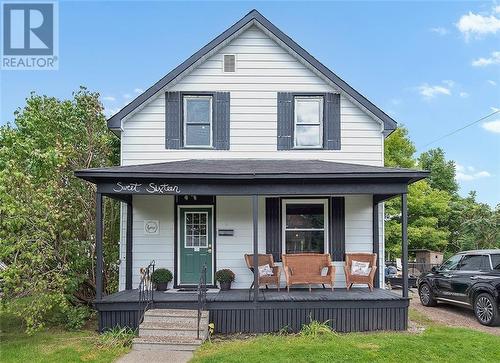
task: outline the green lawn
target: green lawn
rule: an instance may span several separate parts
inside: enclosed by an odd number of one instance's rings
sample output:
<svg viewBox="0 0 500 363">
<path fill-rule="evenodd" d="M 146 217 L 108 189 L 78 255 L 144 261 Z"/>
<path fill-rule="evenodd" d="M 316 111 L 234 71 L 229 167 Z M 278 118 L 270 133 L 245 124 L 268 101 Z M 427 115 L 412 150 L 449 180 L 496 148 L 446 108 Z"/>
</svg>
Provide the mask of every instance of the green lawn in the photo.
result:
<svg viewBox="0 0 500 363">
<path fill-rule="evenodd" d="M 223 341 L 212 343 L 205 343 L 195 356 L 192 362 L 332 362 L 463 362 L 500 362 L 500 337 L 467 329 L 448 328 L 430 323 L 424 318 L 413 312 L 411 317 L 427 327 L 422 333 L 369 333 L 329 334 L 314 338 L 299 335 L 291 336 L 267 335 L 243 340 Z"/>
<path fill-rule="evenodd" d="M 5 363 L 12 362 L 113 362 L 118 357 L 126 353 L 129 349 L 113 339 L 103 339 L 90 327 L 86 330 L 75 332 L 70 332 L 60 329 L 52 328 L 29 336 L 24 333 L 18 322 L 8 319 L 5 315 L 1 315 L 0 352 L 0 362 Z"/>
</svg>

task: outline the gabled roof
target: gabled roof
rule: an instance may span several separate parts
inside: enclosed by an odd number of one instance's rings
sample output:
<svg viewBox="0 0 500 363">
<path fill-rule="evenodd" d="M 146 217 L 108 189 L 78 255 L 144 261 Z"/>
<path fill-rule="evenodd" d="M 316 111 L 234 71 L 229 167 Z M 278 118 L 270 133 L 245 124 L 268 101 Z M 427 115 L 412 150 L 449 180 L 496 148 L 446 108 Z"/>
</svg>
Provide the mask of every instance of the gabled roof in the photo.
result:
<svg viewBox="0 0 500 363">
<path fill-rule="evenodd" d="M 304 49 L 256 10 L 252 10 L 240 20 L 210 42 L 165 76 L 131 102 L 117 113 L 108 119 L 108 127 L 112 130 L 119 130 L 121 127 L 121 120 L 146 101 L 164 88 L 180 75 L 191 67 L 198 61 L 213 51 L 236 33 L 251 23 L 255 23 L 264 28 L 293 51 L 299 57 L 322 75 L 329 80 L 341 91 L 349 96 L 377 118 L 383 122 L 385 135 L 389 134 L 396 129 L 397 125 L 396 121 L 371 102 L 311 55 Z"/>
<path fill-rule="evenodd" d="M 396 178 L 403 179 L 410 183 L 424 178 L 430 173 L 422 170 L 384 167 L 314 160 L 261 159 L 238 159 L 195 159 L 149 164 L 86 169 L 74 172 L 77 177 L 94 182 L 98 179 L 115 178 L 142 178 L 187 179 L 224 179 L 237 180 L 276 179 L 351 179 Z"/>
</svg>

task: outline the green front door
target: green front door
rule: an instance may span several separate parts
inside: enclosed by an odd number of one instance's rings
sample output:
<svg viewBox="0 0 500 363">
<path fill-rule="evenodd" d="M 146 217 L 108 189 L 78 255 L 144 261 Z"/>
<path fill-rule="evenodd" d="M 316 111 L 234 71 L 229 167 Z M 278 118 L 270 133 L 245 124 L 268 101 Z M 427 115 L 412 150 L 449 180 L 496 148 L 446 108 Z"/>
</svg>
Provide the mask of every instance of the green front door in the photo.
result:
<svg viewBox="0 0 500 363">
<path fill-rule="evenodd" d="M 213 285 L 212 256 L 213 230 L 213 213 L 211 207 L 179 207 L 179 228 L 180 274 L 179 285 L 197 285 L 200 279 L 200 273 L 204 264 L 207 266 L 207 285 Z"/>
</svg>

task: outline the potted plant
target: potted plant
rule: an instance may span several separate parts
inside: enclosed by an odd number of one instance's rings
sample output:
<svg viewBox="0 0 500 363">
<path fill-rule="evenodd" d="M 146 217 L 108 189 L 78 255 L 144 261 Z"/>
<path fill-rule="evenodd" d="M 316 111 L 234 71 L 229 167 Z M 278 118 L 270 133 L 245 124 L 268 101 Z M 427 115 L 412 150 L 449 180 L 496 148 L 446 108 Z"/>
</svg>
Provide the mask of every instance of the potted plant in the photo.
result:
<svg viewBox="0 0 500 363">
<path fill-rule="evenodd" d="M 235 279 L 235 275 L 231 270 L 227 269 L 222 269 L 216 272 L 216 279 L 219 283 L 221 291 L 226 291 L 230 289 L 231 285 L 231 284 Z"/>
<path fill-rule="evenodd" d="M 168 288 L 168 283 L 173 280 L 173 276 L 170 270 L 163 268 L 159 268 L 154 271 L 151 276 L 151 281 L 155 284 L 157 292 L 158 291 L 166 291 Z"/>
</svg>

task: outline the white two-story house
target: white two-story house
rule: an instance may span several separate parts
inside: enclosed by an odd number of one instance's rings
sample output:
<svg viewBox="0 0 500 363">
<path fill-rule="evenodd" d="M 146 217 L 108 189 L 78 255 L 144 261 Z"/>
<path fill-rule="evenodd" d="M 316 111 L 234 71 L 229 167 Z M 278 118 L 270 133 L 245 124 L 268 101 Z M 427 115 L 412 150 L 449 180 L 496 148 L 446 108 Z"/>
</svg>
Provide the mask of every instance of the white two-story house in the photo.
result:
<svg viewBox="0 0 500 363">
<path fill-rule="evenodd" d="M 394 120 L 327 68 L 259 13 L 255 9 L 194 54 L 108 120 L 108 127 L 121 139 L 121 166 L 78 171 L 76 175 L 97 185 L 98 221 L 102 216 L 102 197 L 111 197 L 122 201 L 119 294 L 102 297 L 102 227 L 97 225 L 97 307 L 101 314 L 101 329 L 117 324 L 132 325 L 140 323 L 115 312 L 135 311 L 142 269 L 155 260 L 155 268 L 168 268 L 174 275 L 168 291 L 154 297 L 154 305 L 177 308 L 194 304 L 202 268 L 206 265 L 206 285 L 212 288 L 207 295 L 208 308 L 218 331 L 274 331 L 286 324 L 299 324 L 311 314 L 326 314 L 338 330 L 406 329 L 407 299 L 388 295 L 383 291 L 384 241 L 383 201 L 396 196 L 402 196 L 403 253 L 406 247 L 406 192 L 409 184 L 426 176 L 424 171 L 384 168 L 384 140 L 397 126 Z M 257 285 L 249 294 L 250 285 L 259 279 L 258 269 L 249 270 L 244 255 L 271 254 L 276 265 L 281 267 L 281 288 L 287 285 L 281 256 L 300 253 L 329 254 L 335 268 L 334 291 L 324 290 L 319 283 L 311 293 L 298 286 L 287 292 L 277 291 L 275 285 L 259 293 Z M 362 287 L 345 290 L 344 254 L 353 252 L 376 253 L 375 292 Z M 219 268 L 234 271 L 235 279 L 229 292 L 218 292 L 214 274 Z M 300 312 L 301 318 L 275 318 L 286 309 Z M 368 323 L 358 314 L 361 309 L 375 309 Z M 353 314 L 352 323 L 340 323 L 346 313 Z M 255 309 L 274 317 L 268 318 L 249 312 Z"/>
</svg>

